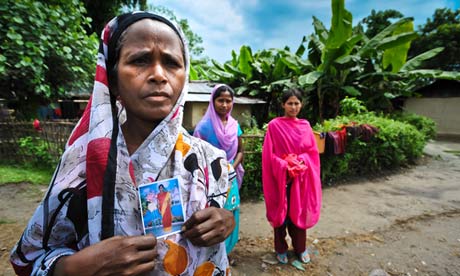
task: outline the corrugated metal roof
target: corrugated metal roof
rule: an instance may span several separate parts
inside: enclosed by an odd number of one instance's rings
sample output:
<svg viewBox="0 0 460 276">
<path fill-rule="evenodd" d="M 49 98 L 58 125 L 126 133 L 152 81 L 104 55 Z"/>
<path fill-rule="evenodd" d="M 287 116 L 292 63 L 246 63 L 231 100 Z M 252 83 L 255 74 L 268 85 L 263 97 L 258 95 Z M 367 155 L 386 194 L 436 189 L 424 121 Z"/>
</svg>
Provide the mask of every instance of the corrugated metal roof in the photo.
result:
<svg viewBox="0 0 460 276">
<path fill-rule="evenodd" d="M 187 102 L 209 102 L 210 96 L 214 85 L 209 83 L 206 81 L 190 81 L 189 86 L 189 92 L 185 100 Z M 240 104 L 263 104 L 266 102 L 260 99 L 237 96 L 236 96 L 233 103 Z"/>
</svg>

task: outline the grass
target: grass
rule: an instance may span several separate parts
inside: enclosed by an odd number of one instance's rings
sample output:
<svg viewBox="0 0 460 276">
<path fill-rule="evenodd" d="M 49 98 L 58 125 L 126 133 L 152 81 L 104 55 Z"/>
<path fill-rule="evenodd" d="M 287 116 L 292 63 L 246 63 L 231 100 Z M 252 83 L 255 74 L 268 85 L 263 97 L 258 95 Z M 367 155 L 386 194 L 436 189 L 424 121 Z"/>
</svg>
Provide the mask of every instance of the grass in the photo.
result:
<svg viewBox="0 0 460 276">
<path fill-rule="evenodd" d="M 457 156 L 460 156 L 460 151 L 458 150 L 444 150 L 444 152 L 449 153 L 451 153 Z"/>
<path fill-rule="evenodd" d="M 53 169 L 33 168 L 17 165 L 10 165 L 0 164 L 0 185 L 7 183 L 17 183 L 26 182 L 34 184 L 43 184 L 47 185 L 50 181 L 53 173 Z"/>
</svg>

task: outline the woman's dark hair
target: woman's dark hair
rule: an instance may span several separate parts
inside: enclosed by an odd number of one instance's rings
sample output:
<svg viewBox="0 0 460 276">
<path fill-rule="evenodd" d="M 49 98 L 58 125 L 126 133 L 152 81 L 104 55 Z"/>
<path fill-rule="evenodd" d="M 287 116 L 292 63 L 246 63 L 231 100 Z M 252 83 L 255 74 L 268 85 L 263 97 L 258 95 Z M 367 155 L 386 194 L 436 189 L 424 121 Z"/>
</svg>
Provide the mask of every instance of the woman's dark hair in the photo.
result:
<svg viewBox="0 0 460 276">
<path fill-rule="evenodd" d="M 234 93 L 233 89 L 226 85 L 221 85 L 223 86 L 218 87 L 214 94 L 212 99 L 213 101 L 220 96 L 224 92 L 228 92 L 230 93 L 232 100 L 234 97 Z"/>
<path fill-rule="evenodd" d="M 292 89 L 287 90 L 283 92 L 282 96 L 281 101 L 283 104 L 292 96 L 293 96 L 297 97 L 300 102 L 302 102 L 302 91 L 296 88 L 292 88 Z"/>
<path fill-rule="evenodd" d="M 167 191 L 163 184 L 160 184 L 158 188 L 159 189 L 162 187 L 164 191 Z"/>
</svg>

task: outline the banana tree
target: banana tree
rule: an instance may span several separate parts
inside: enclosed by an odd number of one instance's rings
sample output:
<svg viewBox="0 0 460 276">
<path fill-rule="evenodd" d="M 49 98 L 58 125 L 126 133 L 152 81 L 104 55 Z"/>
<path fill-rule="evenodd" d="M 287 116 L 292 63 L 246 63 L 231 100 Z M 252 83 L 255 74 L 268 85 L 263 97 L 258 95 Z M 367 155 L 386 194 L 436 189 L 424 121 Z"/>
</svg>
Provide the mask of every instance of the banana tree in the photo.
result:
<svg viewBox="0 0 460 276">
<path fill-rule="evenodd" d="M 372 38 L 367 38 L 358 28 L 352 29 L 352 15 L 344 8 L 344 0 L 332 0 L 332 17 L 330 30 L 326 29 L 319 19 L 313 18 L 315 34 L 310 37 L 309 46 L 309 60 L 315 66 L 315 70 L 299 77 L 299 84 L 305 88 L 313 89 L 318 103 L 318 116 L 320 122 L 326 117 L 335 117 L 339 110 L 339 101 L 347 95 L 356 97 L 366 102 L 367 107 L 372 110 L 388 107 L 392 98 L 402 95 L 409 95 L 415 86 L 418 79 L 432 77 L 458 79 L 458 73 L 427 70 L 417 70 L 425 59 L 429 59 L 443 50 L 438 48 L 424 53 L 407 61 L 407 54 L 411 41 L 418 36 L 413 30 L 413 23 L 411 18 L 404 18 L 389 26 Z"/>
<path fill-rule="evenodd" d="M 300 58 L 304 53 L 306 48 L 303 44 L 307 41 L 303 38 L 302 42 L 295 53 L 290 52 L 288 48 L 282 49 L 271 49 L 259 51 L 254 54 L 249 46 L 242 46 L 238 55 L 233 50 L 231 60 L 221 64 L 214 60 L 212 62 L 214 67 L 205 72 L 206 78 L 218 82 L 226 83 L 235 88 L 236 94 L 251 97 L 257 97 L 267 101 L 265 108 L 261 115 L 261 119 L 266 120 L 270 111 L 275 116 L 278 110 L 278 105 L 274 101 L 285 88 L 295 86 L 297 82 L 297 77 L 313 69 L 312 64 L 307 60 Z"/>
<path fill-rule="evenodd" d="M 315 17 L 313 17 L 313 23 L 316 35 L 310 36 L 309 49 L 309 53 L 308 58 L 316 69 L 299 77 L 299 84 L 306 89 L 315 89 L 318 103 L 318 113 L 319 121 L 323 121 L 324 103 L 325 98 L 328 97 L 328 105 L 331 104 L 335 105 L 335 116 L 339 110 L 338 103 L 340 92 L 342 90 L 349 94 L 357 94 L 358 92 L 351 86 L 345 85 L 349 74 L 361 69 L 356 65 L 360 62 L 360 58 L 355 60 L 351 54 L 356 44 L 362 40 L 363 36 L 361 33 L 353 34 L 352 25 L 352 15 L 344 8 L 344 0 L 332 0 L 332 12 L 331 29 L 327 30 L 323 24 Z"/>
</svg>

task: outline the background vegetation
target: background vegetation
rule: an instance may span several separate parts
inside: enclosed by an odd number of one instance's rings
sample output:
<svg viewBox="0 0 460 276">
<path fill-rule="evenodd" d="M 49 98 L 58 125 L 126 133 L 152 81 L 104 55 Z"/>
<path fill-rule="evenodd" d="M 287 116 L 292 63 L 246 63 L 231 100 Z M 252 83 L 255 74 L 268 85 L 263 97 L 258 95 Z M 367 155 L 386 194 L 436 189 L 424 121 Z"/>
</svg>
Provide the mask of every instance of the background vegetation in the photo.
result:
<svg viewBox="0 0 460 276">
<path fill-rule="evenodd" d="M 107 21 L 120 12 L 138 9 L 153 10 L 177 22 L 183 28 L 191 46 L 192 59 L 191 78 L 227 83 L 234 88 L 238 95 L 261 98 L 267 102 L 263 111 L 255 115 L 259 127 L 244 131 L 248 135 L 263 135 L 262 126 L 274 117 L 281 115 L 279 98 L 284 89 L 299 87 L 304 93 L 305 105 L 299 117 L 308 118 L 317 131 L 330 131 L 350 122 L 370 124 L 379 128 L 379 133 L 367 143 L 357 139 L 348 142 L 346 153 L 340 156 L 322 155 L 323 180 L 326 184 L 350 175 L 358 175 L 409 164 L 419 157 L 427 140 L 435 137 L 435 126 L 432 120 L 411 114 L 400 113 L 400 99 L 415 96 L 415 90 L 437 79 L 460 80 L 460 10 L 437 9 L 424 25 L 414 28 L 412 19 L 395 10 L 374 11 L 354 27 L 352 15 L 345 7 L 344 0 L 331 0 L 332 17 L 329 30 L 318 18 L 313 17 L 314 34 L 305 34 L 298 48 L 266 49 L 255 52 L 246 44 L 232 54 L 232 59 L 222 64 L 205 56 L 201 37 L 192 31 L 186 19 L 177 18 L 172 11 L 160 6 L 148 6 L 145 0 L 128 0 L 90 1 L 68 0 L 22 1 L 5 0 L 0 2 L 0 98 L 7 99 L 9 107 L 17 109 L 24 118 L 32 118 L 37 104 L 66 97 L 68 92 L 91 90 L 98 36 Z M 241 191 L 243 197 L 259 197 L 261 192 L 260 159 L 262 139 L 256 138 L 247 143 L 245 184 Z M 32 165 L 48 167 L 57 161 L 45 151 L 49 142 L 24 136 L 17 145 L 33 160 Z"/>
</svg>

